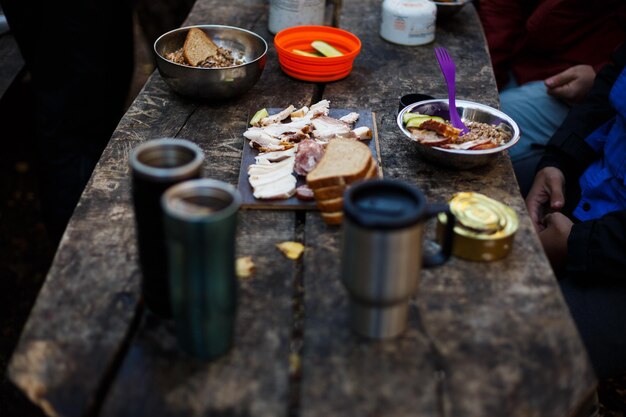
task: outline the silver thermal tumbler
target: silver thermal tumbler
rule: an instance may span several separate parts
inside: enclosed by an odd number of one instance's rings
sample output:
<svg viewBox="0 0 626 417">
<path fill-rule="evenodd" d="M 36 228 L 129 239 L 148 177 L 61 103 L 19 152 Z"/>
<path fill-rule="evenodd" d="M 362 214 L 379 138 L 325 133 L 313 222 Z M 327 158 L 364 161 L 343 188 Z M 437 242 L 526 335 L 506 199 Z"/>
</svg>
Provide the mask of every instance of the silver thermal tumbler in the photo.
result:
<svg viewBox="0 0 626 417">
<path fill-rule="evenodd" d="M 429 205 L 417 187 L 395 180 L 369 180 L 351 186 L 344 194 L 344 220 L 341 250 L 341 275 L 342 281 L 350 296 L 351 326 L 355 332 L 370 338 L 390 338 L 401 334 L 407 326 L 410 297 L 414 295 L 418 287 L 421 268 L 443 264 L 449 257 L 452 250 L 452 236 L 454 220 L 447 205 Z M 451 220 L 447 225 L 442 250 L 426 257 L 422 252 L 424 221 L 444 211 Z"/>
</svg>

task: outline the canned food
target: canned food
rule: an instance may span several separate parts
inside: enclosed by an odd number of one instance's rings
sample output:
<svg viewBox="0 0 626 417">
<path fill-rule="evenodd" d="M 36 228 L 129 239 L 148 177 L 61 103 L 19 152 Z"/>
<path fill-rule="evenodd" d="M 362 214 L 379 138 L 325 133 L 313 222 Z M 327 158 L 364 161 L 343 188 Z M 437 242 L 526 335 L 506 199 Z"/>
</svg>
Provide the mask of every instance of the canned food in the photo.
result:
<svg viewBox="0 0 626 417">
<path fill-rule="evenodd" d="M 469 192 L 461 192 L 454 195 L 449 202 L 451 212 L 456 216 L 457 222 L 454 229 L 453 250 L 453 255 L 465 259 L 479 261 L 492 261 L 504 258 L 511 250 L 515 233 L 518 229 L 519 221 L 516 212 L 506 205 L 479 193 Z M 448 219 L 444 213 L 438 215 L 437 238 L 440 242 L 443 238 L 443 232 Z"/>
</svg>

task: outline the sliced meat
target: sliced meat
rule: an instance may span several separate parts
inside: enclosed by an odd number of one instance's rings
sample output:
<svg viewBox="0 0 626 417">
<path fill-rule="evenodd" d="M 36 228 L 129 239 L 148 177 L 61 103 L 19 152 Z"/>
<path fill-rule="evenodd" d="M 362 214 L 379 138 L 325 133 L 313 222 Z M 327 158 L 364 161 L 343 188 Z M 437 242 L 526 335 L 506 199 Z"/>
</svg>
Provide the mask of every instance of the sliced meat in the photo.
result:
<svg viewBox="0 0 626 417">
<path fill-rule="evenodd" d="M 324 154 L 324 147 L 315 140 L 308 139 L 299 143 L 295 159 L 294 171 L 299 175 L 306 175 L 315 167 Z"/>
<path fill-rule="evenodd" d="M 423 130 L 430 130 L 435 132 L 443 136 L 453 139 L 457 139 L 462 130 L 453 127 L 447 123 L 443 123 L 433 119 L 428 119 L 419 125 L 419 128 Z"/>
<path fill-rule="evenodd" d="M 310 121 L 315 129 L 313 132 L 313 137 L 321 139 L 325 139 L 327 140 L 336 136 L 340 136 L 348 134 L 351 130 L 346 124 L 336 119 L 326 116 L 320 116 Z"/>
<path fill-rule="evenodd" d="M 267 151 L 271 151 L 282 150 L 286 149 L 283 143 L 278 139 L 273 137 L 262 131 L 262 129 L 254 128 L 247 131 L 243 133 L 245 137 L 250 140 L 250 146 L 257 149 L 261 149 Z"/>
<path fill-rule="evenodd" d="M 256 199 L 288 199 L 294 195 L 296 188 L 296 178 L 290 174 L 276 181 L 263 185 L 255 187 L 253 194 Z"/>
<path fill-rule="evenodd" d="M 296 196 L 299 200 L 306 201 L 313 201 L 315 198 L 313 190 L 305 184 L 296 188 Z"/>
<path fill-rule="evenodd" d="M 478 139 L 476 140 L 470 141 L 457 144 L 449 143 L 441 147 L 444 147 L 449 149 L 466 150 L 473 149 L 478 146 L 484 145 L 491 142 L 490 139 Z"/>
<path fill-rule="evenodd" d="M 284 166 L 282 168 L 267 172 L 262 172 L 257 174 L 249 175 L 249 181 L 250 185 L 254 188 L 275 182 L 281 179 L 286 176 L 290 175 L 293 171 L 293 167 L 289 166 Z"/>
<path fill-rule="evenodd" d="M 297 143 L 301 141 L 309 138 L 309 135 L 300 131 L 299 132 L 295 132 L 286 134 L 281 137 L 281 140 L 293 143 Z"/>
<path fill-rule="evenodd" d="M 338 119 L 343 122 L 351 125 L 355 123 L 359 118 L 359 114 L 355 112 L 352 112 Z"/>
<path fill-rule="evenodd" d="M 492 149 L 498 147 L 498 145 L 490 141 L 486 143 L 474 146 L 475 147 L 469 148 L 472 150 L 481 150 Z"/>
<path fill-rule="evenodd" d="M 276 162 L 281 161 L 295 155 L 296 151 L 296 146 L 287 150 L 281 151 L 275 151 L 271 152 L 261 153 L 255 158 L 257 164 L 260 160 L 263 159 L 269 162 Z"/>
<path fill-rule="evenodd" d="M 414 128 L 409 129 L 413 138 L 422 144 L 430 146 L 441 146 L 448 143 L 451 139 L 440 135 L 433 131 L 426 130 Z"/>
<path fill-rule="evenodd" d="M 303 106 L 303 107 L 293 112 L 292 112 L 290 116 L 292 120 L 294 120 L 298 118 L 302 118 L 303 117 L 308 113 L 309 109 L 307 106 Z"/>
<path fill-rule="evenodd" d="M 329 111 L 330 103 L 330 101 L 326 100 L 322 100 L 312 105 L 306 115 L 309 119 L 312 119 L 321 115 L 328 115 Z"/>
<path fill-rule="evenodd" d="M 310 130 L 310 121 L 302 119 L 301 120 L 293 121 L 289 123 L 278 123 L 267 126 L 260 128 L 251 128 L 248 130 L 257 129 L 261 130 L 271 136 L 278 138 L 287 133 L 301 132 L 306 133 Z"/>
<path fill-rule="evenodd" d="M 352 130 L 352 132 L 356 135 L 359 140 L 362 140 L 371 139 L 373 136 L 372 132 L 370 128 L 366 126 L 362 126 Z"/>
<path fill-rule="evenodd" d="M 290 115 L 296 108 L 291 104 L 289 107 L 276 114 L 261 119 L 260 124 L 261 126 L 265 126 L 273 124 L 278 123 L 290 116 Z"/>
<path fill-rule="evenodd" d="M 266 160 L 261 159 L 258 163 L 254 164 L 248 166 L 248 175 L 261 175 L 267 173 L 275 172 L 285 168 L 293 170 L 294 165 L 295 161 L 295 157 L 293 156 L 289 158 L 279 162 L 273 163 L 265 163 Z"/>
</svg>

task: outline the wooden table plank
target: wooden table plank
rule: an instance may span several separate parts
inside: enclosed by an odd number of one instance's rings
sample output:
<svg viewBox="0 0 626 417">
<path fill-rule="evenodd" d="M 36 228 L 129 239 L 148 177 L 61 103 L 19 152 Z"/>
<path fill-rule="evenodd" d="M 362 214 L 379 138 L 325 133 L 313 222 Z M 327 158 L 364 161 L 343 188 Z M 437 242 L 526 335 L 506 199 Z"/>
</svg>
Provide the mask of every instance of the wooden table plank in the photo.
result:
<svg viewBox="0 0 626 417">
<path fill-rule="evenodd" d="M 302 417 L 323 416 L 334 410 L 345 416 L 384 415 L 551 416 L 571 415 L 595 387 L 595 378 L 546 258 L 532 227 L 507 156 L 501 156 L 490 166 L 461 173 L 433 165 L 421 159 L 412 144 L 404 138 L 395 121 L 399 96 L 414 92 L 446 97 L 446 87 L 433 54 L 433 47 L 445 45 L 457 63 L 457 91 L 460 98 L 497 106 L 497 92 L 478 18 L 472 6 L 467 6 L 454 18 L 439 25 L 434 44 L 417 47 L 398 46 L 383 41 L 372 28 L 378 27 L 380 16 L 377 1 L 343 5 L 342 27 L 357 34 L 365 45 L 352 73 L 345 81 L 327 85 L 323 96 L 336 106 L 370 106 L 379 116 L 379 133 L 384 168 L 388 177 L 395 177 L 418 185 L 431 201 L 446 201 L 454 191 L 481 191 L 513 207 L 522 219 L 513 252 L 505 260 L 491 263 L 477 263 L 454 259 L 443 267 L 423 272 L 409 331 L 395 342 L 364 342 L 356 336 L 347 336 L 347 295 L 339 283 L 336 234 L 329 231 L 311 215 L 307 217 L 307 238 L 313 237 L 314 254 L 304 270 L 305 312 L 302 387 Z"/>
</svg>

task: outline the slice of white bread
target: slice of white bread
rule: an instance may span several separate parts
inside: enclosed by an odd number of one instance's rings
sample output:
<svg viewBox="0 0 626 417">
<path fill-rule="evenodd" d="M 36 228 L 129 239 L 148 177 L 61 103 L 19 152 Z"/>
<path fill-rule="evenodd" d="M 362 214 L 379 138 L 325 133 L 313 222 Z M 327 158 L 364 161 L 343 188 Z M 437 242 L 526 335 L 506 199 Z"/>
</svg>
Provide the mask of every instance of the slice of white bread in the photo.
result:
<svg viewBox="0 0 626 417">
<path fill-rule="evenodd" d="M 334 186 L 344 186 L 359 179 L 365 178 L 374 163 L 371 152 L 368 146 L 359 141 L 351 139 L 341 139 L 337 138 L 330 141 L 327 146 L 324 155 L 315 168 L 306 177 L 308 186 L 315 191 L 319 188 Z"/>
<path fill-rule="evenodd" d="M 186 37 L 183 48 L 183 54 L 186 61 L 193 66 L 197 66 L 208 58 L 217 54 L 218 50 L 217 46 L 205 33 L 205 32 L 198 28 L 191 28 Z"/>
</svg>

